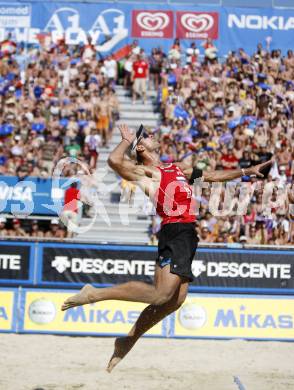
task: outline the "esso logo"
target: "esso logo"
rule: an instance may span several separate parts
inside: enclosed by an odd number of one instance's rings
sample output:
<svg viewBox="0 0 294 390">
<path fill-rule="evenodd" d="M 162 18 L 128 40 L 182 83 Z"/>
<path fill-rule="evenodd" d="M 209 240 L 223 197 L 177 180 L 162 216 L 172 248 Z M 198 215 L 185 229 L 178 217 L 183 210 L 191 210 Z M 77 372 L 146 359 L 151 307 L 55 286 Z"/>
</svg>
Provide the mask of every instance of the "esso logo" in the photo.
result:
<svg viewBox="0 0 294 390">
<path fill-rule="evenodd" d="M 181 22 L 184 27 L 188 30 L 192 32 L 199 33 L 201 32 L 210 30 L 213 26 L 214 22 L 214 18 L 211 15 L 207 14 L 198 14 L 198 15 L 190 13 L 186 13 L 181 16 Z"/>
<path fill-rule="evenodd" d="M 137 15 L 137 22 L 140 26 L 142 28 L 146 30 L 152 31 L 161 30 L 165 29 L 168 26 L 169 22 L 169 17 L 167 14 L 160 12 L 152 13 L 146 12 L 142 12 Z"/>
</svg>

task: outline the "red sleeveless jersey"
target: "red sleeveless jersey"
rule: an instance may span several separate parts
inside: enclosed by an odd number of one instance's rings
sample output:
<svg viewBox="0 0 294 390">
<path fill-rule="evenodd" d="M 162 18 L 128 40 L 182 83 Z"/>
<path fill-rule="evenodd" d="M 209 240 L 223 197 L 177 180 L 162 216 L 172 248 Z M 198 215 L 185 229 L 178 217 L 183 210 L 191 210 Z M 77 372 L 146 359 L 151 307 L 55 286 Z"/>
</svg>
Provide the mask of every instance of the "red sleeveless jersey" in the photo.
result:
<svg viewBox="0 0 294 390">
<path fill-rule="evenodd" d="M 161 178 L 160 185 L 155 197 L 156 210 L 158 215 L 162 218 L 162 225 L 170 223 L 188 223 L 195 222 L 196 218 L 195 211 L 195 200 L 192 195 L 192 189 L 183 173 L 181 169 L 174 164 L 170 164 L 169 166 L 159 167 L 158 168 L 161 172 Z"/>
</svg>

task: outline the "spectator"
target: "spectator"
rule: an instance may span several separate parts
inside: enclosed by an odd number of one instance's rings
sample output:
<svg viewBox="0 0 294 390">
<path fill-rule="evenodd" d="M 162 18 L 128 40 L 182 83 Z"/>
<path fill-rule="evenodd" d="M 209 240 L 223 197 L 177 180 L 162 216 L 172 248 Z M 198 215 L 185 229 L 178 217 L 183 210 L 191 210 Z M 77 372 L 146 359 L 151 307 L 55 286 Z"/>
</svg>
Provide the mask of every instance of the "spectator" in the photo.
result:
<svg viewBox="0 0 294 390">
<path fill-rule="evenodd" d="M 26 237 L 28 236 L 24 229 L 22 229 L 20 220 L 16 218 L 15 217 L 12 221 L 12 229 L 9 230 L 8 233 L 10 236 L 17 237 Z"/>
<path fill-rule="evenodd" d="M 29 232 L 30 237 L 44 237 L 44 233 L 39 227 L 38 221 L 37 220 L 33 220 L 32 223 L 30 233 Z"/>
<path fill-rule="evenodd" d="M 85 139 L 85 143 L 88 147 L 91 155 L 89 163 L 90 164 L 90 168 L 92 169 L 96 168 L 97 164 L 97 160 L 99 155 L 99 149 L 101 145 L 101 137 L 97 130 L 94 128 L 91 129 L 91 134 L 87 135 Z"/>
<path fill-rule="evenodd" d="M 95 108 L 95 112 L 97 120 L 97 128 L 99 131 L 101 135 L 103 144 L 104 147 L 109 148 L 108 143 L 110 136 L 109 129 L 110 131 L 110 128 L 111 108 L 108 102 L 108 97 L 105 92 L 105 90 L 101 90 L 101 98 L 99 102 L 96 106 Z"/>
<path fill-rule="evenodd" d="M 59 224 L 59 222 L 57 218 L 53 218 L 51 221 L 50 227 L 48 231 L 45 233 L 45 237 L 49 238 L 53 238 L 60 239 L 66 238 L 66 232 Z"/>
<path fill-rule="evenodd" d="M 128 55 L 125 60 L 123 70 L 124 68 L 124 88 L 129 88 L 131 87 L 132 79 L 132 75 L 133 65 L 132 56 L 130 55 Z"/>
<path fill-rule="evenodd" d="M 8 236 L 8 231 L 6 227 L 6 225 L 7 219 L 4 217 L 0 215 L 0 237 L 4 237 Z"/>
<path fill-rule="evenodd" d="M 79 208 L 80 192 L 77 187 L 79 183 L 73 182 L 69 188 L 65 191 L 64 200 L 64 205 L 62 213 L 60 217 L 62 221 L 68 230 L 68 237 L 72 237 L 74 230 L 78 227 L 79 212 Z"/>
<path fill-rule="evenodd" d="M 144 104 L 146 101 L 147 81 L 149 73 L 149 67 L 147 62 L 143 59 L 141 55 L 137 55 L 136 60 L 133 64 L 132 78 L 133 84 L 133 104 L 135 104 L 137 96 L 141 96 Z"/>
</svg>

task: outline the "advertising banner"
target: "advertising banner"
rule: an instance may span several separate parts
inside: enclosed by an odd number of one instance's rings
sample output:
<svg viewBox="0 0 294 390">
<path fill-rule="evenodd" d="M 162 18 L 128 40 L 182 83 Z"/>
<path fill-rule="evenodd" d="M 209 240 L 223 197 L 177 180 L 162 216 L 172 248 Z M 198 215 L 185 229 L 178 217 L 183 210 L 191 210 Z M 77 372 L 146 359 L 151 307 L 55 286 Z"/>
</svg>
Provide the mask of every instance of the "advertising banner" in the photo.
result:
<svg viewBox="0 0 294 390">
<path fill-rule="evenodd" d="M 0 332 L 11 332 L 15 331 L 16 327 L 16 319 L 17 321 L 16 312 L 16 296 L 17 292 L 13 289 L 7 289 L 1 288 L 0 291 Z"/>
<path fill-rule="evenodd" d="M 231 289 L 237 291 L 242 289 L 246 290 L 255 289 L 273 289 L 282 291 L 290 289 L 294 291 L 294 266 L 293 251 L 277 251 L 254 250 L 218 249 L 199 248 L 196 254 L 196 258 L 192 264 L 192 271 L 195 278 L 193 285 L 196 289 L 204 286 L 229 290 Z"/>
<path fill-rule="evenodd" d="M 176 36 L 181 39 L 208 39 L 206 38 L 214 39 L 218 39 L 219 19 L 219 14 L 216 12 L 176 12 Z"/>
<path fill-rule="evenodd" d="M 294 340 L 294 301 L 293 297 L 281 296 L 231 295 L 196 295 L 190 294 L 182 307 L 173 315 L 174 327 L 174 331 L 173 336 L 180 337 L 205 338 L 239 338 L 263 340 L 267 339 L 282 340 Z"/>
<path fill-rule="evenodd" d="M 34 252 L 33 250 L 35 244 L 31 243 L 1 242 L 0 243 L 0 284 L 24 284 L 33 283 L 34 261 Z"/>
<path fill-rule="evenodd" d="M 23 322 L 20 326 L 20 332 L 29 333 L 46 333 L 88 335 L 105 335 L 109 336 L 114 335 L 122 335 L 127 334 L 139 316 L 141 312 L 147 305 L 138 303 L 115 301 L 105 301 L 94 304 L 76 307 L 63 312 L 60 310 L 61 306 L 65 299 L 78 291 L 36 290 L 23 289 L 22 302 L 22 313 Z M 165 336 L 165 327 L 163 321 L 152 328 L 147 334 L 151 336 Z"/>
<path fill-rule="evenodd" d="M 191 43 L 191 39 L 201 39 L 212 38 L 220 56 L 227 55 L 229 51 L 236 50 L 241 47 L 251 54 L 256 50 L 256 46 L 259 41 L 265 46 L 269 36 L 270 40 L 270 50 L 279 48 L 285 53 L 287 49 L 292 48 L 292 39 L 294 27 L 294 10 L 267 8 L 251 8 L 226 7 L 185 4 L 156 4 L 116 3 L 112 4 L 93 2 L 55 2 L 35 1 L 23 3 L 1 3 L 0 10 L 0 40 L 6 39 L 8 32 L 12 33 L 14 39 L 32 44 L 39 44 L 38 36 L 42 33 L 49 34 L 53 42 L 58 41 L 62 36 L 68 44 L 86 44 L 89 36 L 97 51 L 103 55 L 119 51 L 132 42 L 134 37 L 138 38 L 140 47 L 148 54 L 152 47 L 160 46 L 166 51 L 170 50 L 174 39 L 178 37 L 181 39 L 181 48 L 185 50 Z M 22 28 L 29 23 L 29 9 L 27 4 L 31 4 L 31 16 L 29 29 Z M 204 48 L 200 45 L 201 54 L 204 54 Z"/>
<path fill-rule="evenodd" d="M 30 21 L 31 13 L 31 5 L 24 3 L 15 3 L 11 2 L 7 3 L 2 3 L 1 1 L 0 6 L 0 28 L 29 28 L 31 25 Z"/>
<path fill-rule="evenodd" d="M 142 10 L 140 11 L 136 10 L 132 10 L 132 36 L 139 38 L 173 38 L 173 24 L 174 24 L 172 11 L 150 11 Z"/>
<path fill-rule="evenodd" d="M 40 266 L 38 274 L 38 283 L 50 285 L 79 285 L 87 283 L 105 285 L 123 283 L 132 280 L 137 280 L 152 283 L 155 269 L 155 258 L 156 254 L 154 248 L 123 246 L 91 245 L 74 245 L 40 244 L 39 253 L 41 258 L 39 262 Z"/>
<path fill-rule="evenodd" d="M 70 185 L 64 178 L 53 182 L 52 179 L 43 179 L 35 177 L 27 177 L 23 180 L 21 180 L 17 177 L 5 176 L 1 176 L 0 183 L 0 212 L 5 213 L 11 213 L 17 216 L 23 215 L 27 216 L 32 214 L 41 215 L 56 215 L 62 210 L 65 189 Z"/>
<path fill-rule="evenodd" d="M 137 280 L 152 283 L 155 269 L 155 260 L 157 256 L 157 248 L 145 246 L 103 245 L 55 244 L 40 244 L 39 249 L 38 274 L 37 283 L 41 285 L 66 286 L 80 286 L 86 283 L 106 286 L 107 285 L 122 283 L 133 280 Z M 294 293 L 294 263 L 292 251 L 272 251 L 260 250 L 199 248 L 192 264 L 192 272 L 195 280 L 190 284 L 190 291 L 223 292 L 255 292 Z"/>
</svg>

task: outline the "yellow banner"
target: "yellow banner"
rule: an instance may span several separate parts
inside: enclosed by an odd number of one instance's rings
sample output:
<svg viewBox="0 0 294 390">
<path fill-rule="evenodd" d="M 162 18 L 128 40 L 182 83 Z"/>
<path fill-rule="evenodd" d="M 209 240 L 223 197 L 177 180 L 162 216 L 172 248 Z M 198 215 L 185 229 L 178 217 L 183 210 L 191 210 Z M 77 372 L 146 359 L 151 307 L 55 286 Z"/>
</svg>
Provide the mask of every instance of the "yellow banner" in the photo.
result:
<svg viewBox="0 0 294 390">
<path fill-rule="evenodd" d="M 14 295 L 14 291 L 7 291 L 4 290 L 0 291 L 0 332 L 3 331 L 9 331 L 13 329 L 13 313 Z"/>
<path fill-rule="evenodd" d="M 175 327 L 174 332 L 175 336 L 192 337 L 213 337 L 236 338 L 273 339 L 294 339 L 294 297 L 265 297 L 232 295 L 228 296 L 221 295 L 217 296 L 194 295 L 190 295 L 184 304 L 175 314 Z"/>
<path fill-rule="evenodd" d="M 76 292 L 74 291 L 70 292 L 56 291 L 44 291 L 39 290 L 35 291 L 26 291 L 24 323 L 24 331 L 58 332 L 82 334 L 85 333 L 96 335 L 103 334 L 107 335 L 116 334 L 127 334 L 146 305 L 138 303 L 115 301 L 106 301 L 93 304 L 76 307 L 63 312 L 60 309 L 63 301 Z M 157 336 L 162 336 L 162 322 L 152 328 L 147 334 Z"/>
</svg>

